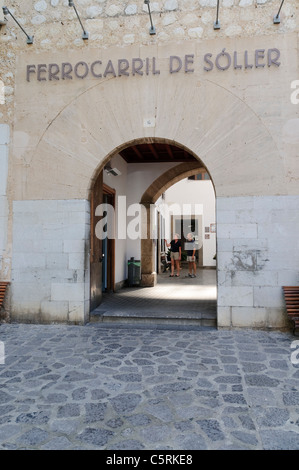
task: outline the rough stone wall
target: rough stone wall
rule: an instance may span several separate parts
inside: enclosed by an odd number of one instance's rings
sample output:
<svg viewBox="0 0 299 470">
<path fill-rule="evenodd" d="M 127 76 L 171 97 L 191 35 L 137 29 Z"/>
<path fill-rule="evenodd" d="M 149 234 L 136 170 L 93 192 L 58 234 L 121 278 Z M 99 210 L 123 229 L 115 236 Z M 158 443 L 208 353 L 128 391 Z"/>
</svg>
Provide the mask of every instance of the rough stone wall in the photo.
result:
<svg viewBox="0 0 299 470">
<path fill-rule="evenodd" d="M 283 6 L 280 14 L 281 22 L 278 26 L 273 24 L 273 18 L 277 13 L 281 2 L 277 0 L 220 0 L 219 17 L 221 29 L 216 31 L 212 28 L 216 18 L 217 0 L 163 0 L 150 3 L 153 23 L 156 29 L 156 35 L 149 35 L 150 22 L 148 12 L 148 6 L 141 1 L 75 0 L 76 7 L 84 27 L 89 33 L 89 41 L 82 41 L 82 30 L 73 8 L 68 6 L 68 0 L 22 0 L 18 1 L 0 0 L 0 8 L 5 4 L 24 28 L 27 34 L 35 36 L 33 46 L 27 46 L 25 36 L 9 14 L 7 18 L 7 24 L 0 29 L 0 55 L 1 67 L 0 78 L 5 84 L 5 105 L 1 105 L 0 114 L 0 122 L 11 122 L 13 115 L 14 74 L 16 55 L 31 47 L 36 52 L 83 48 L 89 46 L 102 48 L 117 45 L 128 45 L 153 44 L 189 40 L 200 41 L 217 37 L 227 37 L 234 38 L 277 33 L 282 34 L 296 31 L 298 27 L 298 0 L 288 0 Z"/>
</svg>

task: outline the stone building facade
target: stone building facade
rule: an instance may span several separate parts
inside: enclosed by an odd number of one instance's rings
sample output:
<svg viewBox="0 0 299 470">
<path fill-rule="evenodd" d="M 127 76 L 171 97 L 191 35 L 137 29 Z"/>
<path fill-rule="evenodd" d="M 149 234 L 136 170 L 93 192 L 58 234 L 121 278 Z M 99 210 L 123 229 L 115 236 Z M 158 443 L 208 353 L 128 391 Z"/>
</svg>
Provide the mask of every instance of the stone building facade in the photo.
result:
<svg viewBox="0 0 299 470">
<path fill-rule="evenodd" d="M 150 3 L 150 17 L 147 4 L 132 1 L 78 0 L 74 2 L 83 26 L 66 0 L 8 0 L 5 5 L 18 21 L 28 35 L 33 36 L 33 44 L 27 44 L 27 38 L 9 13 L 1 18 L 0 41 L 1 68 L 0 73 L 0 280 L 10 280 L 9 305 L 11 319 L 15 321 L 84 323 L 88 321 L 90 306 L 90 268 L 91 198 L 98 176 L 107 162 L 127 146 L 144 142 L 171 143 L 189 151 L 209 173 L 215 189 L 217 236 L 217 311 L 219 327 L 241 326 L 284 328 L 287 324 L 282 293 L 282 285 L 297 285 L 299 281 L 299 252 L 298 248 L 299 214 L 299 131 L 298 0 L 285 0 L 279 15 L 280 23 L 273 24 L 281 3 L 275 0 L 220 0 L 218 9 L 216 0 L 163 0 Z M 153 282 L 151 240 L 145 240 L 142 270 L 145 282 Z M 161 186 L 152 194 L 153 202 L 169 183 L 161 178 Z M 213 29 L 217 14 L 221 29 Z M 157 34 L 150 34 L 151 18 Z M 82 39 L 82 29 L 88 32 L 88 39 Z"/>
</svg>

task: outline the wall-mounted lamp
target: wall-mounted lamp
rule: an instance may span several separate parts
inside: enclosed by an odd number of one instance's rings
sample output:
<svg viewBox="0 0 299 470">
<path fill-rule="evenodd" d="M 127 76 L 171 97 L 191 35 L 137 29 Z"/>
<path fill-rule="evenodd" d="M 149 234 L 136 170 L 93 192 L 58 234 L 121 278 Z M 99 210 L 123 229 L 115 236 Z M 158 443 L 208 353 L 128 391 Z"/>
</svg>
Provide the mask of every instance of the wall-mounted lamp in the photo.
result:
<svg viewBox="0 0 299 470">
<path fill-rule="evenodd" d="M 147 4 L 148 6 L 148 10 L 151 24 L 151 28 L 149 30 L 149 34 L 151 35 L 155 35 L 156 33 L 156 31 L 152 21 L 151 13 L 150 8 L 150 0 L 144 0 L 144 4 Z"/>
<path fill-rule="evenodd" d="M 110 176 L 111 175 L 115 176 L 119 176 L 121 175 L 121 171 L 116 168 L 112 168 L 110 163 L 106 164 L 108 165 L 105 165 L 104 169 L 106 173 Z"/>
<path fill-rule="evenodd" d="M 282 6 L 284 2 L 284 0 L 282 0 L 281 4 L 278 11 L 277 15 L 274 16 L 273 21 L 274 24 L 279 24 L 280 22 L 280 16 L 279 16 Z"/>
<path fill-rule="evenodd" d="M 87 40 L 89 38 L 89 34 L 88 33 L 83 26 L 83 25 L 80 18 L 75 5 L 73 0 L 69 0 L 69 7 L 73 7 L 74 9 L 81 26 L 83 31 L 82 38 L 83 40 Z"/>
<path fill-rule="evenodd" d="M 216 21 L 214 23 L 214 30 L 216 30 L 220 29 L 219 14 L 219 0 L 217 0 L 217 6 Z"/>
<path fill-rule="evenodd" d="M 27 37 L 27 44 L 33 44 L 33 36 L 29 36 L 24 29 L 16 19 L 10 11 L 5 5 L 3 8 L 2 6 L 3 13 L 5 16 L 9 14 L 14 20 Z"/>
</svg>

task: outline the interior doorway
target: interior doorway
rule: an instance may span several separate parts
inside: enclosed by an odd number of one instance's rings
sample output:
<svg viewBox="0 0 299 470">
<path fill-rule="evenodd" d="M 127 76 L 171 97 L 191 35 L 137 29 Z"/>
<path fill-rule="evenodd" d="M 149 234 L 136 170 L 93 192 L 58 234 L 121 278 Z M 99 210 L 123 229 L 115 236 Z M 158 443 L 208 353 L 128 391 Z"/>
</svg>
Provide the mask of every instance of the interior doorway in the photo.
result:
<svg viewBox="0 0 299 470">
<path fill-rule="evenodd" d="M 91 212 L 90 223 L 90 311 L 94 310 L 101 304 L 103 292 L 109 292 L 114 291 L 115 285 L 115 241 L 113 237 L 108 237 L 107 234 L 111 232 L 111 227 L 114 227 L 114 220 L 111 218 L 114 217 L 115 199 L 115 190 L 103 183 L 103 171 L 101 171 L 96 180 L 90 198 L 90 208 Z M 104 230 L 96 230 L 99 223 Z M 113 209 L 111 211 L 107 209 L 109 207 Z"/>
<path fill-rule="evenodd" d="M 114 292 L 115 286 L 115 241 L 114 237 L 110 237 L 106 236 L 102 241 L 102 292 Z M 115 190 L 104 184 L 103 185 L 103 204 L 112 208 L 114 210 L 110 212 L 108 211 L 104 212 L 106 222 L 104 226 L 104 231 L 107 235 L 110 232 L 109 227 L 114 226 L 114 221 L 109 218 L 114 217 L 115 205 Z"/>
</svg>

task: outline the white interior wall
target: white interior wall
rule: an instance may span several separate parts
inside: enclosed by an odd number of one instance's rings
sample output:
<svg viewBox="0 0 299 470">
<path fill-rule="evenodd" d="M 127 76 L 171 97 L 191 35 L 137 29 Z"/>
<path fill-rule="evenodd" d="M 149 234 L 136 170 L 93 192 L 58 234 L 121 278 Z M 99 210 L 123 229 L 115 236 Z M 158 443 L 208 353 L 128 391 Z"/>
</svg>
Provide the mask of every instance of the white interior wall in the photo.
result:
<svg viewBox="0 0 299 470">
<path fill-rule="evenodd" d="M 128 237 L 126 239 L 126 230 L 128 223 L 136 217 L 127 215 L 129 207 L 133 204 L 139 204 L 143 194 L 153 181 L 170 168 L 176 165 L 175 163 L 156 163 L 134 164 L 127 164 L 121 156 L 117 155 L 110 160 L 111 168 L 116 167 L 121 171 L 121 176 L 116 176 L 108 175 L 104 170 L 103 175 L 103 183 L 116 190 L 115 213 L 116 243 L 115 244 L 115 282 L 121 282 L 127 278 L 127 264 L 129 259 L 133 257 L 138 261 L 141 257 L 141 244 L 140 239 L 135 240 Z"/>
<path fill-rule="evenodd" d="M 142 196 L 151 183 L 166 171 L 177 164 L 167 162 L 161 163 L 127 164 L 121 156 L 117 155 L 111 159 L 111 166 L 118 168 L 121 172 L 121 176 L 112 176 L 103 171 L 103 183 L 116 190 L 116 196 L 115 219 L 116 224 L 115 263 L 115 283 L 120 282 L 127 278 L 127 265 L 129 258 L 134 257 L 138 261 L 141 257 L 141 246 L 140 239 L 125 239 L 127 224 L 137 216 L 127 216 L 129 207 L 133 204 L 139 204 Z M 165 193 L 166 197 L 165 201 L 168 204 L 180 203 L 181 205 L 186 204 L 197 204 L 197 208 L 202 208 L 200 209 L 203 219 L 203 229 L 202 238 L 204 247 L 203 254 L 203 262 L 204 266 L 214 266 L 216 263 L 213 257 L 216 252 L 216 233 L 210 233 L 210 239 L 205 239 L 205 235 L 204 231 L 205 227 L 210 227 L 210 223 L 215 223 L 215 196 L 213 187 L 211 181 L 195 181 L 184 179 L 171 187 Z M 156 203 L 161 202 L 161 197 Z"/>
<path fill-rule="evenodd" d="M 177 163 L 162 162 L 160 163 L 128 164 L 128 176 L 127 207 L 132 204 L 140 202 L 142 196 L 147 189 L 153 182 L 156 179 L 166 171 L 171 168 L 177 165 Z M 141 254 L 141 245 L 140 240 L 133 240 L 127 239 L 127 252 L 128 258 L 133 257 L 140 260 Z"/>
<path fill-rule="evenodd" d="M 184 209 L 183 205 L 191 204 L 197 208 L 197 214 L 202 214 L 202 228 L 203 256 L 203 266 L 215 266 L 216 262 L 213 258 L 216 252 L 216 233 L 206 232 L 206 228 L 210 229 L 210 225 L 215 223 L 215 195 L 213 186 L 211 181 L 207 180 L 198 181 L 196 180 L 188 180 L 187 178 L 171 186 L 165 193 L 165 203 L 169 205 L 176 204 L 181 205 L 181 214 L 184 215 Z M 210 238 L 205 238 L 206 233 Z"/>
<path fill-rule="evenodd" d="M 121 175 L 119 176 L 108 175 L 104 170 L 103 173 L 103 182 L 116 191 L 115 204 L 115 228 L 116 232 L 115 249 L 115 282 L 117 283 L 123 281 L 127 277 L 126 270 L 127 255 L 126 252 L 126 239 L 118 236 L 119 233 L 121 235 L 123 227 L 119 227 L 121 222 L 118 214 L 120 213 L 119 206 L 122 202 L 119 198 L 119 196 L 125 196 L 127 189 L 127 164 L 121 156 L 117 155 L 110 160 L 112 169 L 115 167 L 121 171 Z"/>
</svg>

